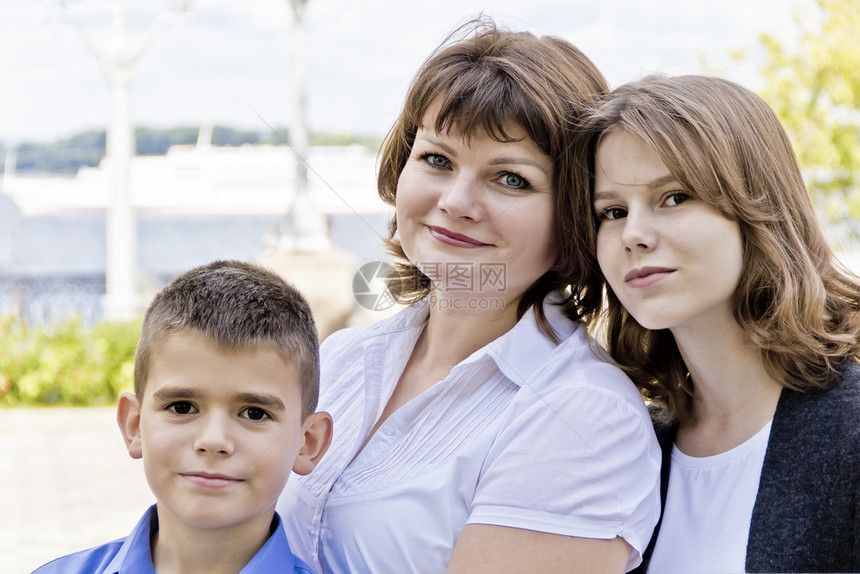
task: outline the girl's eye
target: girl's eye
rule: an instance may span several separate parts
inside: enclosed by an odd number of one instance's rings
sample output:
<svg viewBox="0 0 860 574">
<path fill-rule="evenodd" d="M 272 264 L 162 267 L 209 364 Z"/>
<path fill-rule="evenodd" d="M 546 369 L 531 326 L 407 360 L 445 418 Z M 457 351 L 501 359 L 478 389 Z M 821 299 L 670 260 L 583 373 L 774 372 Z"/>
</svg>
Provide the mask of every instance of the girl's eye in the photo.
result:
<svg viewBox="0 0 860 574">
<path fill-rule="evenodd" d="M 675 206 L 688 201 L 691 197 L 690 195 L 684 192 L 672 192 L 666 197 L 665 204 L 668 206 Z"/>
<path fill-rule="evenodd" d="M 268 414 L 264 409 L 257 407 L 246 407 L 240 414 L 241 417 L 246 418 L 250 420 L 257 421 L 264 420 L 270 418 Z"/>
<path fill-rule="evenodd" d="M 174 414 L 181 415 L 193 414 L 197 412 L 196 407 L 191 403 L 187 401 L 177 401 L 168 405 L 167 409 L 174 413 Z"/>
<path fill-rule="evenodd" d="M 418 159 L 427 163 L 433 167 L 440 168 L 445 168 L 449 166 L 449 160 L 445 156 L 438 154 L 428 152 L 420 155 Z"/>
<path fill-rule="evenodd" d="M 598 212 L 598 219 L 602 221 L 603 220 L 616 220 L 625 217 L 627 213 L 624 209 L 616 207 L 610 207 L 602 210 Z"/>
<path fill-rule="evenodd" d="M 529 182 L 524 177 L 512 172 L 506 172 L 501 175 L 499 181 L 505 186 L 514 189 L 529 189 L 531 186 Z"/>
</svg>

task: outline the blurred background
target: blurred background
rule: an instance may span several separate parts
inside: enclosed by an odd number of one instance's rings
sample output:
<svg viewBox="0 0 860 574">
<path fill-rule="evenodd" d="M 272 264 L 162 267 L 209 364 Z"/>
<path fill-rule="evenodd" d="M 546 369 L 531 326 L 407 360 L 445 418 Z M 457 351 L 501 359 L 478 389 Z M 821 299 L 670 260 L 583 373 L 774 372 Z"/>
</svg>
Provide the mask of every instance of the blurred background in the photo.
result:
<svg viewBox="0 0 860 574">
<path fill-rule="evenodd" d="M 218 258 L 255 260 L 281 271 L 310 297 L 323 336 L 342 326 L 376 320 L 395 310 L 381 298 L 367 305 L 381 288 L 371 262 L 388 260 L 380 244 L 391 212 L 375 195 L 376 153 L 420 64 L 456 27 L 482 13 L 503 26 L 566 38 L 592 58 L 614 87 L 648 73 L 709 73 L 733 79 L 761 93 L 774 106 L 790 133 L 835 252 L 846 265 L 860 272 L 860 142 L 860 9 L 854 0 L 603 0 L 599 1 L 443 0 L 427 3 L 392 0 L 0 0 L 0 479 L 0 572 L 26 572 L 53 557 L 125 535 L 152 500 L 137 462 L 129 460 L 113 423 L 112 407 L 118 393 L 129 388 L 140 313 L 156 290 L 180 271 Z"/>
</svg>

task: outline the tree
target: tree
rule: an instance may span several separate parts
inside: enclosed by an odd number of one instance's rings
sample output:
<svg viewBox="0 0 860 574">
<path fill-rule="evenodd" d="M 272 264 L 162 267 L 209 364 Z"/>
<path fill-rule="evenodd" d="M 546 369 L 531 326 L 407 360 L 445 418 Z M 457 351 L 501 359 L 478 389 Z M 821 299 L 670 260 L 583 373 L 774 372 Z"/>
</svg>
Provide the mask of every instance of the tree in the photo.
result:
<svg viewBox="0 0 860 574">
<path fill-rule="evenodd" d="M 767 60 L 761 72 L 766 84 L 761 94 L 775 110 L 789 134 L 807 178 L 808 185 L 817 203 L 834 223 L 850 225 L 858 233 L 857 221 L 860 217 L 860 39 L 860 3 L 856 0 L 814 0 L 808 11 L 797 7 L 794 16 L 797 36 L 789 41 L 780 40 L 771 34 L 761 34 L 760 39 Z"/>
</svg>

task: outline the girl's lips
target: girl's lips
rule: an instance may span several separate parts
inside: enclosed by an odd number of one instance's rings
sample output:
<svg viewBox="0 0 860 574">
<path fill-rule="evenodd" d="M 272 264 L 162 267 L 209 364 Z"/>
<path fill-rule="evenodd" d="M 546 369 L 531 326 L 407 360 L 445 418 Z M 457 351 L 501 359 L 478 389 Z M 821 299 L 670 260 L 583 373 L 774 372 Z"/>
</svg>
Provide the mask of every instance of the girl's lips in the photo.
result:
<svg viewBox="0 0 860 574">
<path fill-rule="evenodd" d="M 625 275 L 624 280 L 627 285 L 633 288 L 645 288 L 655 284 L 673 273 L 673 269 L 657 267 L 636 268 Z"/>
<path fill-rule="evenodd" d="M 192 484 L 200 488 L 213 489 L 222 489 L 242 482 L 242 480 L 222 475 L 215 475 L 204 473 L 186 473 L 181 475 Z"/>
<path fill-rule="evenodd" d="M 444 228 L 433 226 L 428 226 L 429 231 L 433 237 L 447 244 L 459 247 L 470 248 L 476 248 L 488 245 L 471 237 L 450 231 Z"/>
</svg>

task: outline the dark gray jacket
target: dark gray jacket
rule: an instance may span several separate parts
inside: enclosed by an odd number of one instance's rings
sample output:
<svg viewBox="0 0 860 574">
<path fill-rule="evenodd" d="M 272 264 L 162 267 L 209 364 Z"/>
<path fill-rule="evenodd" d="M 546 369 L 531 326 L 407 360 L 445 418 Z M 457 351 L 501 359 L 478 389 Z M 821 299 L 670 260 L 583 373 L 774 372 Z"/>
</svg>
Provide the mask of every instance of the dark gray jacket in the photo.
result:
<svg viewBox="0 0 860 574">
<path fill-rule="evenodd" d="M 746 572 L 781 573 L 860 573 L 860 362 L 849 360 L 841 366 L 839 380 L 829 390 L 800 393 L 786 389 L 781 394 L 774 417 L 751 521 L 746 558 Z M 663 453 L 661 496 L 665 505 L 672 450 L 677 427 L 655 427 Z M 632 572 L 645 574 L 660 527 L 658 523 L 640 566 Z"/>
</svg>

